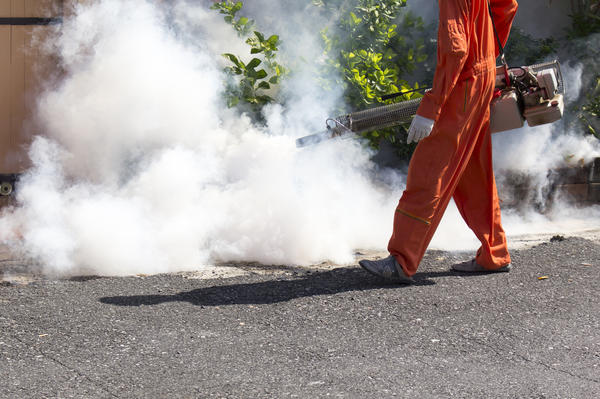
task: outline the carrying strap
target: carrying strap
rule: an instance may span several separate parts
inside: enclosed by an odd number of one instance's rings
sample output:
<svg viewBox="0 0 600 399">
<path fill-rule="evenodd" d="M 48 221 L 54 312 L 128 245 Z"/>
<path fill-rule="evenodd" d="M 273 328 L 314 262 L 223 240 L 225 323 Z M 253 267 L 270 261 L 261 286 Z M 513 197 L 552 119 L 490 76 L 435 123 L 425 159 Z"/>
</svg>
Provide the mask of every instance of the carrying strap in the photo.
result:
<svg viewBox="0 0 600 399">
<path fill-rule="evenodd" d="M 501 41 L 494 21 L 491 4 L 489 0 L 488 1 L 488 7 L 489 13 L 492 23 L 493 29 L 498 46 L 502 64 L 503 64 L 507 88 L 511 86 L 511 82 L 510 77 L 508 71 L 508 65 L 506 61 L 505 56 L 504 48 Z"/>
</svg>

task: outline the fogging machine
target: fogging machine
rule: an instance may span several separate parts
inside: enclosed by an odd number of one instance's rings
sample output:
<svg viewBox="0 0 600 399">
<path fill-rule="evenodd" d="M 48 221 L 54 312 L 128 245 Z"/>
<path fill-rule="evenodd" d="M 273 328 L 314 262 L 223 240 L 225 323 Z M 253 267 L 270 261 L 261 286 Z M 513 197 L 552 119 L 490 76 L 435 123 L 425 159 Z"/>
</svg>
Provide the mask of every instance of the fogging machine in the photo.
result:
<svg viewBox="0 0 600 399">
<path fill-rule="evenodd" d="M 491 102 L 490 127 L 492 133 L 496 133 L 523 127 L 525 120 L 530 127 L 554 122 L 562 118 L 564 110 L 564 102 L 563 98 L 565 89 L 559 62 L 555 61 L 528 66 L 508 68 L 504 65 L 498 66 L 496 70 L 496 79 L 494 95 Z M 327 119 L 325 131 L 296 139 L 296 147 L 303 147 L 321 142 L 327 139 L 362 133 L 395 126 L 409 122 L 416 113 L 422 98 L 418 98 L 388 105 L 380 106 Z"/>
</svg>

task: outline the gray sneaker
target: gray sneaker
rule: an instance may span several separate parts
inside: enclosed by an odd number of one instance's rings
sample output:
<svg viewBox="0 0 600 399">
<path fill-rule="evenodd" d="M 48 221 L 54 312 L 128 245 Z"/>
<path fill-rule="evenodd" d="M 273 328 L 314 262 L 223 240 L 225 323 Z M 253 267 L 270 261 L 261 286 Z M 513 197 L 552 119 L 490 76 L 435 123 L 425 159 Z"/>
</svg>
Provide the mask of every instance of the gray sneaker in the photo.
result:
<svg viewBox="0 0 600 399">
<path fill-rule="evenodd" d="M 475 259 L 471 259 L 471 260 L 456 264 L 452 265 L 451 269 L 455 271 L 471 273 L 491 273 L 508 272 L 512 269 L 512 265 L 510 263 L 501 267 L 497 269 L 492 270 L 486 269 L 484 267 L 477 263 Z"/>
<path fill-rule="evenodd" d="M 370 273 L 388 280 L 401 284 L 410 284 L 415 283 L 413 279 L 404 275 L 402 269 L 394 257 L 391 255 L 386 258 L 373 261 L 371 260 L 362 260 L 358 262 L 360 266 Z"/>
</svg>

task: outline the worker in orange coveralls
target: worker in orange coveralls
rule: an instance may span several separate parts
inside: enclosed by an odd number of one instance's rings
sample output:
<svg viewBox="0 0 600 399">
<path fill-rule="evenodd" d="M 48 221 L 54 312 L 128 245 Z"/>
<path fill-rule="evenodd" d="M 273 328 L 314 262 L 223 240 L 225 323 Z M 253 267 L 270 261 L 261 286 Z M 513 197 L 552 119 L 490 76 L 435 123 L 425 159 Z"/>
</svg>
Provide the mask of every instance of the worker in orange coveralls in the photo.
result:
<svg viewBox="0 0 600 399">
<path fill-rule="evenodd" d="M 462 216 L 481 242 L 481 246 L 475 258 L 470 261 L 451 266 L 454 270 L 466 272 L 494 272 L 509 271 L 511 267 L 505 234 L 502 227 L 499 203 L 492 165 L 492 150 L 489 118 L 496 73 L 496 61 L 499 51 L 490 14 L 490 8 L 501 45 L 506 43 L 518 5 L 514 0 L 439 0 L 438 57 L 432 90 L 426 93 L 408 131 L 408 142 L 419 142 L 410 162 L 406 188 L 395 211 L 393 233 L 388 245 L 389 257 L 375 261 L 363 260 L 358 263 L 371 273 L 399 283 L 410 283 L 452 196 Z"/>
</svg>

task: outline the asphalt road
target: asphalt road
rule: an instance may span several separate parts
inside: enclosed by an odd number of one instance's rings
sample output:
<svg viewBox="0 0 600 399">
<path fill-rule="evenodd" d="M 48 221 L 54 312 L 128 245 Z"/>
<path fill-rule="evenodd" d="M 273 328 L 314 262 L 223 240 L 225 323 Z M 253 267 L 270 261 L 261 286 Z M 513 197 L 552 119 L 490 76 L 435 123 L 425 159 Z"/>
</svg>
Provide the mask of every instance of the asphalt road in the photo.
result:
<svg viewBox="0 0 600 399">
<path fill-rule="evenodd" d="M 369 398 L 403 397 L 408 398 L 600 398 L 600 244 L 578 238 L 548 242 L 529 249 L 512 251 L 514 270 L 505 274 L 465 276 L 448 271 L 449 264 L 468 255 L 428 252 L 412 287 L 387 285 L 356 266 L 308 273 L 282 268 L 279 274 L 255 274 L 219 279 L 194 279 L 184 274 L 120 278 L 78 278 L 67 280 L 38 280 L 27 285 L 4 283 L 0 287 L 0 398 L 113 398 L 251 398 L 324 397 Z"/>
</svg>

